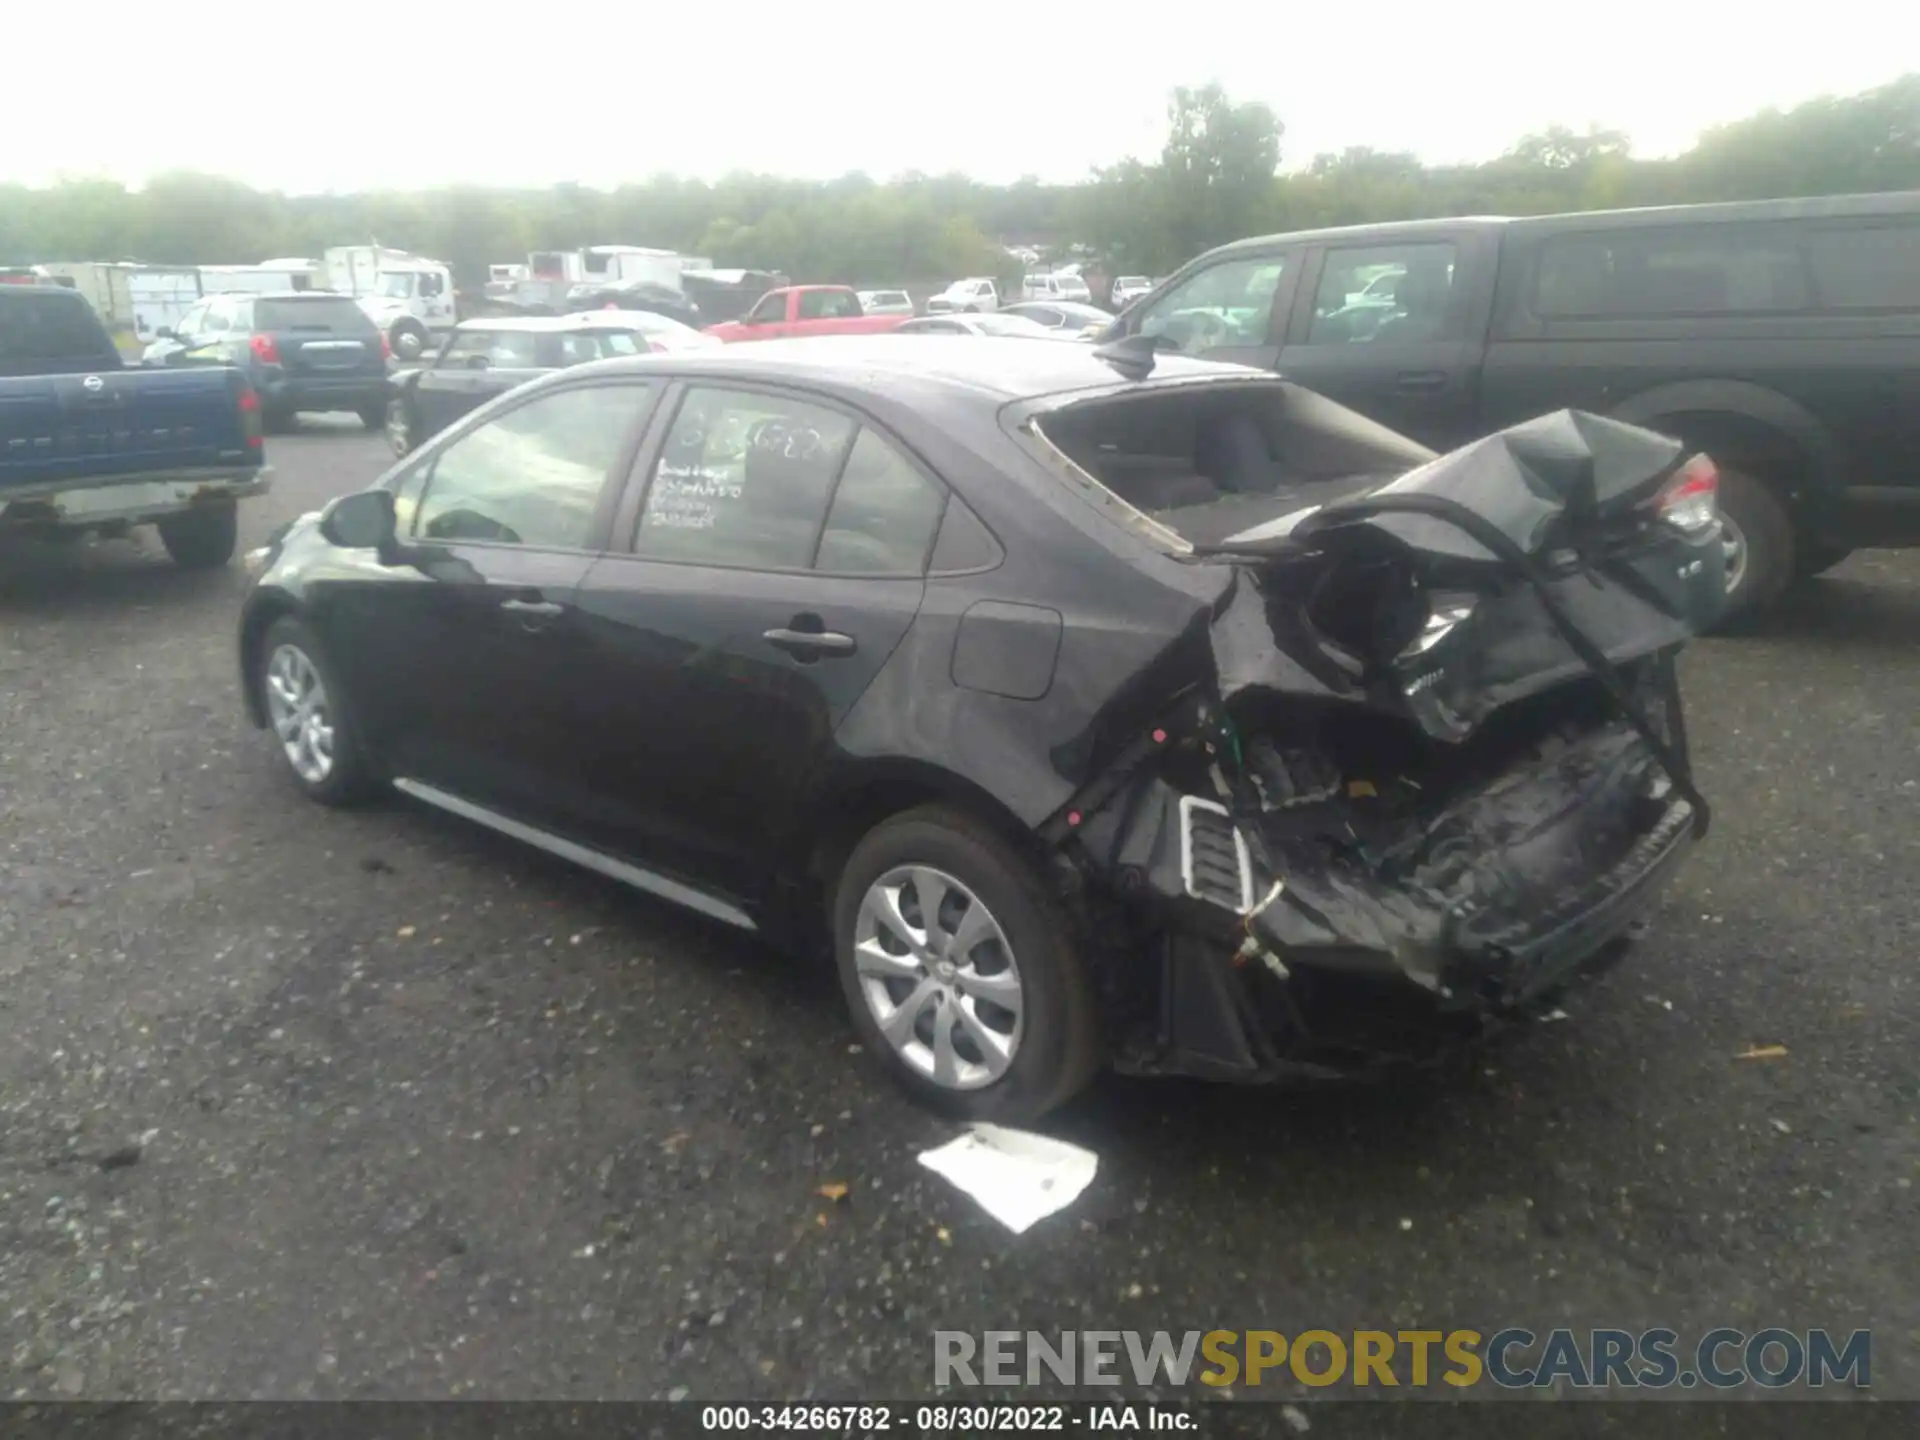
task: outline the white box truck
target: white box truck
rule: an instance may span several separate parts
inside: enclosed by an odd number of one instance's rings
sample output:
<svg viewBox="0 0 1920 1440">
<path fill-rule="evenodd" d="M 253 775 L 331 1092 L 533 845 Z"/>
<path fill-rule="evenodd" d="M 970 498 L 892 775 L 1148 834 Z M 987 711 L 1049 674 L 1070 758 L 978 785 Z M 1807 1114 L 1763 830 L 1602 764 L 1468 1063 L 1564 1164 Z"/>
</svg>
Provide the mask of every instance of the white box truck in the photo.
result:
<svg viewBox="0 0 1920 1440">
<path fill-rule="evenodd" d="M 325 251 L 320 272 L 323 287 L 353 296 L 385 334 L 395 357 L 403 361 L 417 360 L 433 341 L 451 331 L 456 322 L 453 284 L 450 269 L 443 262 L 378 245 L 336 247 Z"/>
</svg>

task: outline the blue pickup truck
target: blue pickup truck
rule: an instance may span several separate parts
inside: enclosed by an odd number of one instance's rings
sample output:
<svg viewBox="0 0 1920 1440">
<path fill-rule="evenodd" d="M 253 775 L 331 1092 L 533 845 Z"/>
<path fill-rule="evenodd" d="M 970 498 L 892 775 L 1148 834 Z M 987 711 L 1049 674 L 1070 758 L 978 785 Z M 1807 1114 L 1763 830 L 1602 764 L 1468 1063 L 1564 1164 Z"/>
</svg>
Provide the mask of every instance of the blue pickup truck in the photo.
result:
<svg viewBox="0 0 1920 1440">
<path fill-rule="evenodd" d="M 229 562 L 237 541 L 237 501 L 268 490 L 260 399 L 241 371 L 232 368 L 148 369 L 126 366 L 84 296 L 53 285 L 0 285 L 0 540 L 17 533 L 64 539 L 92 531 L 120 535 L 136 524 L 154 523 L 171 558 L 183 568 L 216 568 Z"/>
</svg>

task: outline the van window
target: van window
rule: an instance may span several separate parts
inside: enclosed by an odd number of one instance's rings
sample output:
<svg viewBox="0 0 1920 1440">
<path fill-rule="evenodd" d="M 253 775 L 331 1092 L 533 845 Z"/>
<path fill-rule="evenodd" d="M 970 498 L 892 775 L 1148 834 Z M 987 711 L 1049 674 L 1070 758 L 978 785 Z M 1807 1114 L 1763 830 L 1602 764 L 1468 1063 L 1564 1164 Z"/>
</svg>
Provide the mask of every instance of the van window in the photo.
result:
<svg viewBox="0 0 1920 1440">
<path fill-rule="evenodd" d="M 1719 224 L 1672 231 L 1633 231 L 1557 236 L 1543 247 L 1535 288 L 1533 311 L 1544 318 L 1642 318 L 1787 313 L 1808 309 L 1810 296 L 1805 264 L 1791 234 L 1782 228 Z"/>
<path fill-rule="evenodd" d="M 1823 309 L 1920 311 L 1920 225 L 1906 223 L 1807 230 L 1804 245 L 1818 302 Z"/>
</svg>

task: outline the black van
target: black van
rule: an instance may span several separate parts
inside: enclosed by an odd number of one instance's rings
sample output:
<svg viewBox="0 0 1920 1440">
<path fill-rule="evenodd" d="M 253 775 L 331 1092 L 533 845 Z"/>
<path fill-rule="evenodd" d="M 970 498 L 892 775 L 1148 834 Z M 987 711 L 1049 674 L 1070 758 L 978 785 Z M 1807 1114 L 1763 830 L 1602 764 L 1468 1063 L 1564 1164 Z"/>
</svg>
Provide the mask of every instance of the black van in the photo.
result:
<svg viewBox="0 0 1920 1440">
<path fill-rule="evenodd" d="M 1120 315 L 1105 337 L 1146 333 L 1186 352 L 1271 368 L 1442 451 L 1556 407 L 1577 407 L 1673 433 L 1711 453 L 1719 464 L 1729 560 L 1729 614 L 1766 604 L 1795 576 L 1819 573 L 1858 547 L 1920 544 L 1920 192 L 1513 218 L 1436 218 L 1239 240 L 1195 259 Z"/>
</svg>

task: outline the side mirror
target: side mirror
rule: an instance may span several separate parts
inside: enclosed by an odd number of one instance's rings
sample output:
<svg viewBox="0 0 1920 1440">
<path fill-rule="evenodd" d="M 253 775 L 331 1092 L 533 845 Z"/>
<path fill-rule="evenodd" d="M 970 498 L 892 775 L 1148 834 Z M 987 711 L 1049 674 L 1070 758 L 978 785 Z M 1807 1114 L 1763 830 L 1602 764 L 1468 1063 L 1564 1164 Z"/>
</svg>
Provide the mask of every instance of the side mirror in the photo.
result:
<svg viewBox="0 0 1920 1440">
<path fill-rule="evenodd" d="M 320 521 L 320 533 L 330 543 L 343 548 L 377 549 L 384 562 L 396 549 L 396 519 L 393 493 L 384 489 L 373 489 L 352 493 L 338 498 L 328 506 Z"/>
</svg>

